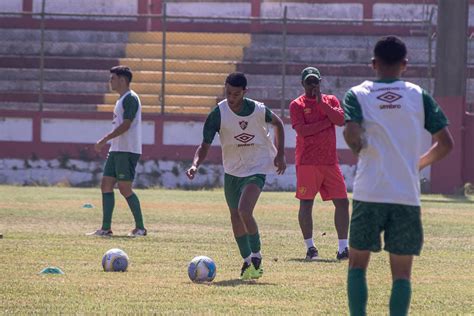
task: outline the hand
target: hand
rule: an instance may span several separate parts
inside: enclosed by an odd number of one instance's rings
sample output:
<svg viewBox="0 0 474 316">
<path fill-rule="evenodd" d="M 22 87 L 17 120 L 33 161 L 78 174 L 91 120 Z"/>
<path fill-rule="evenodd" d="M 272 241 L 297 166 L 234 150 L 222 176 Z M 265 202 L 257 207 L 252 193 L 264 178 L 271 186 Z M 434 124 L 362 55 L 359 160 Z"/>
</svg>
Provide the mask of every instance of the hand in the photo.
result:
<svg viewBox="0 0 474 316">
<path fill-rule="evenodd" d="M 105 145 L 106 144 L 106 140 L 104 139 L 102 139 L 98 141 L 94 146 L 95 151 L 99 153 L 100 153 L 102 149 Z"/>
<path fill-rule="evenodd" d="M 186 172 L 187 177 L 191 180 L 194 178 L 197 171 L 197 167 L 193 165 L 193 166 L 190 167 Z"/>
<path fill-rule="evenodd" d="M 316 98 L 317 103 L 321 102 L 322 101 L 321 90 L 320 92 L 320 87 L 319 85 L 317 86 L 312 89 L 312 93 Z"/>
<path fill-rule="evenodd" d="M 277 174 L 280 175 L 284 174 L 284 173 L 286 169 L 286 160 L 284 154 L 282 155 L 277 155 L 274 160 L 274 164 L 276 168 L 277 166 Z"/>
</svg>

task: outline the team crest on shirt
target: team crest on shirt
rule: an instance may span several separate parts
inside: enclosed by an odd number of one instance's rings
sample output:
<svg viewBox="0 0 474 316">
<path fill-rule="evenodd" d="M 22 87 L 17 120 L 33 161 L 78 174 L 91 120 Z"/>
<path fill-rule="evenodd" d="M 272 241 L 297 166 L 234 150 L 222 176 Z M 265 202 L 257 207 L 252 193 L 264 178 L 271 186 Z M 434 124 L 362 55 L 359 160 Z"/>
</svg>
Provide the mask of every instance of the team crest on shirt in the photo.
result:
<svg viewBox="0 0 474 316">
<path fill-rule="evenodd" d="M 245 130 L 248 125 L 248 122 L 246 121 L 241 121 L 240 120 L 239 125 L 243 131 L 244 130 Z"/>
<path fill-rule="evenodd" d="M 301 195 L 303 195 L 307 192 L 307 188 L 303 186 L 301 187 L 299 187 L 298 190 Z"/>
<path fill-rule="evenodd" d="M 303 112 L 305 113 L 303 114 L 311 114 L 312 111 L 311 108 L 304 108 Z"/>
</svg>

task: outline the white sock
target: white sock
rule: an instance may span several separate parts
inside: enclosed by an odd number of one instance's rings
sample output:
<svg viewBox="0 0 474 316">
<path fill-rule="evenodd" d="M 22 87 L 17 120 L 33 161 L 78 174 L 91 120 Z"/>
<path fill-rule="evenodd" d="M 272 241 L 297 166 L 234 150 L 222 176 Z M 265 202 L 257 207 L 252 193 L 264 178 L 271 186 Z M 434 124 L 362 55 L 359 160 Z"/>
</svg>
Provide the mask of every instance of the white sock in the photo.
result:
<svg viewBox="0 0 474 316">
<path fill-rule="evenodd" d="M 348 239 L 339 239 L 338 242 L 338 252 L 341 253 L 345 250 L 346 247 L 348 247 Z"/>
<path fill-rule="evenodd" d="M 260 251 L 255 253 L 252 252 L 251 257 L 256 257 L 260 259 L 262 258 L 261 252 Z"/>
<path fill-rule="evenodd" d="M 315 247 L 314 242 L 312 236 L 311 238 L 305 239 L 304 242 L 307 248 L 308 249 L 312 247 Z"/>
<path fill-rule="evenodd" d="M 244 261 L 248 263 L 249 264 L 251 264 L 251 255 L 249 256 L 245 258 L 244 257 Z"/>
</svg>

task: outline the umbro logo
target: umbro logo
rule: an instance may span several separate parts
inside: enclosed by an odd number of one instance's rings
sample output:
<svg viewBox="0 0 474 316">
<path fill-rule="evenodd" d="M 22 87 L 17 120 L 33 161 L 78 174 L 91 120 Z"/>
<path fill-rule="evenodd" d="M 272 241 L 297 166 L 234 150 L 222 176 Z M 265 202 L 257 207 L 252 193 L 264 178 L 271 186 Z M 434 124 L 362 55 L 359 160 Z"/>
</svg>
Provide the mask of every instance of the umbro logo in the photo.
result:
<svg viewBox="0 0 474 316">
<path fill-rule="evenodd" d="M 402 96 L 393 92 L 386 92 L 382 94 L 378 96 L 377 95 L 377 100 L 378 99 L 385 102 L 392 103 L 402 98 Z"/>
<path fill-rule="evenodd" d="M 248 122 L 246 121 L 241 121 L 240 120 L 239 125 L 243 131 L 244 130 L 245 130 L 248 125 Z"/>
<path fill-rule="evenodd" d="M 252 140 L 255 136 L 256 135 L 252 135 L 245 133 L 243 133 L 233 137 L 235 138 L 235 139 L 243 143 L 247 143 Z"/>
</svg>

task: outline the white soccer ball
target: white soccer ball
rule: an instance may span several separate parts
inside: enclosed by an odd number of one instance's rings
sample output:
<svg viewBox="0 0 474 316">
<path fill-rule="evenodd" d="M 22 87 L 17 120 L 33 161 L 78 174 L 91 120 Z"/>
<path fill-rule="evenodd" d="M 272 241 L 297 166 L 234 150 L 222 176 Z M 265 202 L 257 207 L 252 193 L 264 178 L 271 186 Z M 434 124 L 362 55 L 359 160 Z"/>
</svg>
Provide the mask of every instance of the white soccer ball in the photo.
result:
<svg viewBox="0 0 474 316">
<path fill-rule="evenodd" d="M 126 271 L 129 263 L 129 258 L 127 254 L 122 250 L 117 248 L 114 248 L 107 251 L 104 255 L 102 259 L 102 264 L 104 271 L 109 272 L 114 272 L 119 271 L 123 272 Z"/>
<path fill-rule="evenodd" d="M 204 256 L 198 256 L 193 258 L 189 264 L 188 269 L 188 275 L 190 279 L 194 282 L 211 282 L 215 278 L 216 274 L 216 265 L 212 259 L 208 257 Z"/>
</svg>

